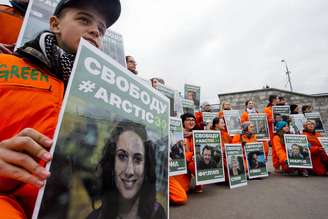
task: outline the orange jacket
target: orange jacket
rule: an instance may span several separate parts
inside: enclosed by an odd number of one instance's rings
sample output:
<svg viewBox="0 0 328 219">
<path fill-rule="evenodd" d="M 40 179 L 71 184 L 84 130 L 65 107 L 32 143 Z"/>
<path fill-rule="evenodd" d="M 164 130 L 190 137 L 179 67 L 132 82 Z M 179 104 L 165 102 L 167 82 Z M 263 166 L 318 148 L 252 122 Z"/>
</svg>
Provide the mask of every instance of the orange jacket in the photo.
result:
<svg viewBox="0 0 328 219">
<path fill-rule="evenodd" d="M 24 17 L 23 16 L 18 10 L 13 7 L 12 7 L 5 5 L 0 5 L 0 22 L 1 26 L 0 43 L 7 44 L 11 44 L 16 43 Z"/>
<path fill-rule="evenodd" d="M 307 136 L 308 141 L 310 145 L 311 158 L 313 167 L 313 172 L 317 175 L 325 175 L 328 170 L 326 166 L 328 166 L 328 157 L 321 144 L 318 138 L 319 136 L 320 138 L 320 133 L 312 133 L 305 131 L 303 131 L 303 134 Z"/>
<path fill-rule="evenodd" d="M 196 112 L 195 111 L 196 123 L 197 129 L 204 130 L 204 127 L 203 116 L 202 112 L 198 112 L 200 111 Z"/>
<path fill-rule="evenodd" d="M 287 158 L 286 152 L 285 145 L 281 140 L 281 138 L 279 135 L 275 135 L 273 138 L 272 147 L 272 154 L 276 153 L 275 154 L 275 156 L 272 155 L 272 159 L 273 165 L 275 168 L 279 168 L 280 165 L 285 165 Z"/>
<path fill-rule="evenodd" d="M 273 131 L 273 120 L 274 122 L 272 115 L 272 108 L 271 106 L 269 107 L 265 107 L 264 109 L 264 113 L 266 113 L 268 122 L 270 137 L 271 141 L 273 141 L 274 134 Z"/>
<path fill-rule="evenodd" d="M 24 128 L 33 128 L 51 138 L 53 137 L 64 93 L 64 83 L 51 75 L 44 69 L 42 69 L 30 63 L 26 60 L 13 55 L 0 54 L 0 122 L 0 141 L 13 137 Z M 30 217 L 33 210 L 38 189 L 30 184 L 24 184 L 11 195 L 17 199 L 24 210 L 26 215 Z M 0 178 L 3 181 L 8 181 L 7 186 L 5 182 L 1 184 L 0 191 L 6 191 L 9 185 L 18 182 L 11 180 L 4 180 Z"/>
<path fill-rule="evenodd" d="M 249 138 L 244 134 L 240 134 L 242 135 L 235 135 L 232 140 L 232 143 L 248 143 L 257 142 L 257 138 L 256 135 L 252 135 L 251 138 Z"/>
</svg>

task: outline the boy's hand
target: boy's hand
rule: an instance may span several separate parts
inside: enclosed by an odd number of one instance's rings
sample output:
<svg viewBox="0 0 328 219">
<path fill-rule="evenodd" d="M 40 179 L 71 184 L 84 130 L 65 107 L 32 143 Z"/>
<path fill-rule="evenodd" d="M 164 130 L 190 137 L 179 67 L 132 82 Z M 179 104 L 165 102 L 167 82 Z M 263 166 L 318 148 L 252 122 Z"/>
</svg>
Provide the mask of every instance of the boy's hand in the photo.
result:
<svg viewBox="0 0 328 219">
<path fill-rule="evenodd" d="M 47 170 L 38 164 L 38 160 L 43 160 L 47 162 L 51 160 L 52 158 L 51 154 L 46 150 L 50 148 L 53 142 L 53 141 L 46 136 L 33 129 L 29 128 L 24 128 L 20 133 L 13 137 L 9 139 L 4 140 L 0 142 L 0 177 L 4 177 L 8 179 L 15 180 L 26 183 L 32 184 L 38 187 L 42 187 L 44 185 L 44 181 L 50 174 Z"/>
</svg>

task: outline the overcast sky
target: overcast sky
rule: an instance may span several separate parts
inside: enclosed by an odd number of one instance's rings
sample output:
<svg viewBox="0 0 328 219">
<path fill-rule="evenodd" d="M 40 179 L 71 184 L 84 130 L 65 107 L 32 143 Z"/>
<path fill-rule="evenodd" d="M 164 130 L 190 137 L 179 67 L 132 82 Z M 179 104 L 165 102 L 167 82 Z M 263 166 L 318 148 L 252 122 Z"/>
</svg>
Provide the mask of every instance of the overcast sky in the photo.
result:
<svg viewBox="0 0 328 219">
<path fill-rule="evenodd" d="M 308 94 L 328 92 L 328 0 L 310 0 L 201 0 L 121 0 L 122 6 L 122 13 L 120 19 L 111 29 L 123 34 L 126 54 L 133 55 L 137 62 L 140 76 L 145 78 L 160 77 L 164 79 L 167 85 L 182 91 L 184 82 L 201 86 L 201 94 L 202 100 L 216 101 L 218 93 L 234 92 L 252 89 L 259 89 L 267 84 L 271 87 L 288 90 L 284 64 L 280 59 L 285 59 L 291 72 L 291 78 L 294 91 Z"/>
</svg>

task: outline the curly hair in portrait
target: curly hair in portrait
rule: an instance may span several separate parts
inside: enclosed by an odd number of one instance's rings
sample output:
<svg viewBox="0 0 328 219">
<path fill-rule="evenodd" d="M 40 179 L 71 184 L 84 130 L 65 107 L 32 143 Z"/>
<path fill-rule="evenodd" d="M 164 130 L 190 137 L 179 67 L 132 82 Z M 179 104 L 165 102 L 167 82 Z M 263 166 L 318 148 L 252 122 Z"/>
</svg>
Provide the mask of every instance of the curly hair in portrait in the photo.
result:
<svg viewBox="0 0 328 219">
<path fill-rule="evenodd" d="M 118 212 L 119 204 L 118 202 L 120 194 L 115 181 L 115 160 L 117 143 L 120 135 L 126 131 L 131 131 L 137 134 L 141 139 L 143 143 L 145 151 L 144 178 L 142 186 L 136 195 L 139 199 L 139 204 L 137 212 L 139 217 L 143 219 L 147 219 L 152 217 L 152 210 L 156 201 L 156 189 L 155 158 L 155 151 L 152 142 L 147 140 L 147 133 L 145 127 L 139 123 L 135 123 L 131 121 L 125 120 L 118 123 L 116 128 L 113 129 L 113 131 L 104 148 L 103 155 L 98 167 L 101 173 L 99 179 L 102 204 L 101 208 L 94 210 L 96 211 L 101 210 L 100 218 L 118 218 Z"/>
</svg>

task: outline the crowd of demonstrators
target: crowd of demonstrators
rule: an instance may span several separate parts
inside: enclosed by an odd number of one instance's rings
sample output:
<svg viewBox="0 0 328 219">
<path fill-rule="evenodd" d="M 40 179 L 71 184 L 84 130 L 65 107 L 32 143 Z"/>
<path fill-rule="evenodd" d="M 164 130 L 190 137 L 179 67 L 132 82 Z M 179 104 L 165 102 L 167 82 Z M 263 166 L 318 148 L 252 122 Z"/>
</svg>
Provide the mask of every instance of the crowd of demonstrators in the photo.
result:
<svg viewBox="0 0 328 219">
<path fill-rule="evenodd" d="M 51 174 L 41 165 L 51 160 L 52 156 L 48 151 L 53 142 L 52 140 L 65 90 L 72 68 L 81 36 L 92 43 L 100 49 L 106 29 L 112 25 L 120 17 L 121 8 L 119 0 L 65 0 L 61 0 L 49 22 L 50 30 L 39 33 L 37 37 L 20 48 L 13 54 L 0 54 L 0 66 L 9 68 L 18 67 L 17 71 L 30 70 L 37 74 L 39 80 L 26 80 L 16 77 L 0 78 L 1 91 L 0 102 L 0 108 L 9 110 L 3 110 L 0 116 L 1 123 L 0 130 L 0 218 L 30 218 L 35 204 L 37 194 L 40 187 L 44 186 L 45 179 Z M 12 15 L 18 17 L 17 21 L 7 16 L 4 27 L 9 28 L 13 31 L 5 35 L 2 28 L 1 39 L 5 36 L 6 40 L 1 41 L 3 49 L 9 44 L 9 50 L 11 50 L 16 40 L 26 6 L 25 1 L 13 1 Z M 50 87 L 46 93 L 44 87 Z M 23 5 L 22 10 L 18 9 Z"/>
</svg>

